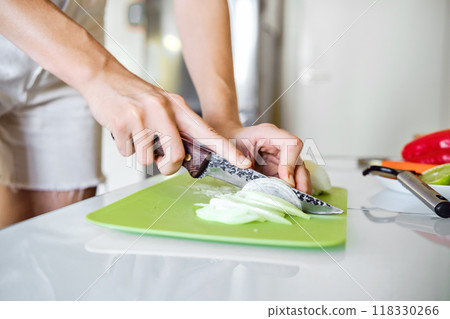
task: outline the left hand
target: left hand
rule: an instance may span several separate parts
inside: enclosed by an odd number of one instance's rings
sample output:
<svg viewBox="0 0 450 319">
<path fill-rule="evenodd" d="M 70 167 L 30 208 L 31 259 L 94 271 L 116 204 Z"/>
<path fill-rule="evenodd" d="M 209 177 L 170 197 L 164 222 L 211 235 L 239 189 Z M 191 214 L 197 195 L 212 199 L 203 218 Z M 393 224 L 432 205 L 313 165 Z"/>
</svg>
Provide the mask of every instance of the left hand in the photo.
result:
<svg viewBox="0 0 450 319">
<path fill-rule="evenodd" d="M 297 189 L 308 194 L 312 193 L 312 187 L 309 173 L 300 157 L 300 153 L 303 146 L 302 140 L 284 130 L 278 128 L 272 124 L 264 123 L 249 127 L 237 127 L 233 129 L 228 129 L 226 133 L 220 132 L 230 139 L 236 141 L 237 148 L 248 158 L 252 160 L 252 168 L 268 176 L 278 177 Z"/>
</svg>

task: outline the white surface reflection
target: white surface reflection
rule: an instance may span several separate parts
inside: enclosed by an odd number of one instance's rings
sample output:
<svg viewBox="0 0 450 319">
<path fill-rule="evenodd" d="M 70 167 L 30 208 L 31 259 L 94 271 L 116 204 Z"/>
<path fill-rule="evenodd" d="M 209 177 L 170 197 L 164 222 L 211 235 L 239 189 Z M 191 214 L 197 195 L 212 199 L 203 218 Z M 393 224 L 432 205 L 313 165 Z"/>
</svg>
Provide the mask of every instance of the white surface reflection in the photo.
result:
<svg viewBox="0 0 450 319">
<path fill-rule="evenodd" d="M 240 263 L 245 262 L 277 265 L 284 266 L 298 266 L 304 263 L 319 263 L 330 258 L 325 255 L 321 255 L 322 258 L 318 258 L 317 254 L 320 248 L 306 249 L 275 247 L 269 247 L 209 242 L 181 239 L 157 237 L 153 236 L 144 236 L 133 244 L 137 235 L 124 233 L 118 231 L 108 230 L 101 235 L 86 243 L 86 250 L 94 253 L 111 254 L 126 254 L 168 256 L 192 258 L 236 261 Z M 327 251 L 332 251 L 336 260 L 342 260 L 344 256 L 344 245 L 336 247 L 327 248 Z"/>
<path fill-rule="evenodd" d="M 334 185 L 347 187 L 349 196 L 349 206 L 346 245 L 329 249 L 300 249 L 237 245 L 145 236 L 128 249 L 138 236 L 110 230 L 88 223 L 85 219 L 86 214 L 161 180 L 161 177 L 152 178 L 136 185 L 87 200 L 4 229 L 0 230 L 0 300 L 75 300 L 81 296 L 83 300 L 368 300 L 372 297 L 377 300 L 450 300 L 450 258 L 448 242 L 448 221 L 430 216 L 398 214 L 378 209 L 370 209 L 371 219 L 359 208 L 370 206 L 369 198 L 381 189 L 376 180 L 362 177 L 356 168 L 334 168 L 329 165 L 328 170 Z"/>
</svg>

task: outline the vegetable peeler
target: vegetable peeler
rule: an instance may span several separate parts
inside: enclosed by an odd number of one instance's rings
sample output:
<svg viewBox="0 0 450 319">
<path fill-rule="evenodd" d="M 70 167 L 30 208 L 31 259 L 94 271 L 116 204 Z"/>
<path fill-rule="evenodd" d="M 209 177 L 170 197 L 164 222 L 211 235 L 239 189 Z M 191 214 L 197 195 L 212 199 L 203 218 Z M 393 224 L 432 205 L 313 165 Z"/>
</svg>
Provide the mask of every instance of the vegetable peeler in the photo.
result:
<svg viewBox="0 0 450 319">
<path fill-rule="evenodd" d="M 443 218 L 450 218 L 450 202 L 443 196 L 421 180 L 413 171 L 401 170 L 394 169 L 382 166 L 376 166 L 374 165 L 364 170 L 362 174 L 365 176 L 369 174 L 373 174 L 396 179 L 415 196 L 419 199 L 439 216 Z"/>
</svg>

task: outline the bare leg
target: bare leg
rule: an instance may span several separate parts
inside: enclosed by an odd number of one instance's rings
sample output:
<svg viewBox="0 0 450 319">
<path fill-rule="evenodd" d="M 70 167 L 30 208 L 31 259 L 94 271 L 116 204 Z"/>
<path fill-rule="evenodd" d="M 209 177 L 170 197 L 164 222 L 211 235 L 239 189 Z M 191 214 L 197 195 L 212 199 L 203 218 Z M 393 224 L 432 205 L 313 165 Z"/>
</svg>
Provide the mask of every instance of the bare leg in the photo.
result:
<svg viewBox="0 0 450 319">
<path fill-rule="evenodd" d="M 33 190 L 15 189 L 4 185 L 0 185 L 0 228 L 51 211 L 77 202 L 81 200 L 95 196 L 96 191 L 96 187 L 66 191 L 49 191 Z"/>
</svg>

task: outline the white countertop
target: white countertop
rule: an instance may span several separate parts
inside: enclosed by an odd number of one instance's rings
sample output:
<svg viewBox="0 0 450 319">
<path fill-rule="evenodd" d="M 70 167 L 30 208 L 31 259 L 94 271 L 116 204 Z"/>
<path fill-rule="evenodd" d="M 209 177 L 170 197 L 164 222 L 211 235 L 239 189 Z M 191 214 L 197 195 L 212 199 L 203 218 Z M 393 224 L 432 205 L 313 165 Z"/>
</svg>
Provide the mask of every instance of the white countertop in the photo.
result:
<svg viewBox="0 0 450 319">
<path fill-rule="evenodd" d="M 150 178 L 140 183 L 90 199 L 0 230 L 0 300 L 258 300 L 450 300 L 450 219 L 441 219 L 432 215 L 398 214 L 374 207 L 372 198 L 384 189 L 374 177 L 363 177 L 354 159 L 335 158 L 328 161 L 327 169 L 334 185 L 348 188 L 348 208 L 347 241 L 340 247 L 321 249 L 288 249 L 216 243 L 135 235 L 111 230 L 90 224 L 85 219 L 86 214 L 162 180 L 162 176 Z"/>
</svg>

